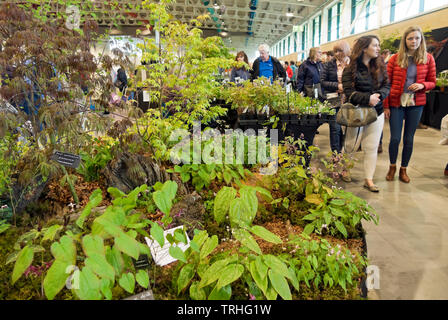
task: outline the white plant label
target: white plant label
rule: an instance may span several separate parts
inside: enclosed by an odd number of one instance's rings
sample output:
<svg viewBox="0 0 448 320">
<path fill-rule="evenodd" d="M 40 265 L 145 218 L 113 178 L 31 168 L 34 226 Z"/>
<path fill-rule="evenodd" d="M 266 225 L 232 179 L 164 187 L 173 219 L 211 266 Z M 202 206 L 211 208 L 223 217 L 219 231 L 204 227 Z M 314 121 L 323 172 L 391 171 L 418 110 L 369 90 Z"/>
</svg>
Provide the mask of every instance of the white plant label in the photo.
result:
<svg viewBox="0 0 448 320">
<path fill-rule="evenodd" d="M 165 230 L 164 233 L 165 242 L 162 248 L 157 241 L 149 239 L 150 238 L 145 237 L 146 242 L 150 249 L 153 258 L 155 263 L 160 266 L 164 266 L 178 260 L 174 258 L 169 254 L 169 249 L 171 245 L 166 238 L 167 234 L 174 236 L 175 230 L 184 228 L 180 226 L 171 229 Z M 183 251 L 187 250 L 190 246 L 190 240 L 187 234 L 185 234 L 187 240 L 187 244 L 182 243 L 174 244 L 172 246 L 177 246 Z"/>
</svg>

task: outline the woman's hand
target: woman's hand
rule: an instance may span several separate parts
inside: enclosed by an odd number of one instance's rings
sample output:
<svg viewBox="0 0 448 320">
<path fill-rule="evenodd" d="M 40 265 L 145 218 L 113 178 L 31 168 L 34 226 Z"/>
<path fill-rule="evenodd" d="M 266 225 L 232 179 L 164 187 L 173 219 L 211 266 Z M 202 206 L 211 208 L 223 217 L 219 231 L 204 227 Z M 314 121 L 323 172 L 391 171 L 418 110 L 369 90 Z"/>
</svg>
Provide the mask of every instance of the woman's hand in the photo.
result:
<svg viewBox="0 0 448 320">
<path fill-rule="evenodd" d="M 339 83 L 338 86 L 338 93 L 343 93 L 343 87 L 341 83 Z"/>
<path fill-rule="evenodd" d="M 421 90 L 425 88 L 426 87 L 422 84 L 419 83 L 415 83 L 411 85 L 407 88 L 411 91 L 416 92 Z"/>
<path fill-rule="evenodd" d="M 380 95 L 379 93 L 375 93 L 370 96 L 369 105 L 373 107 L 377 105 L 381 100 L 380 99 Z"/>
<path fill-rule="evenodd" d="M 390 109 L 388 108 L 384 108 L 384 113 L 385 119 L 390 119 Z"/>
</svg>

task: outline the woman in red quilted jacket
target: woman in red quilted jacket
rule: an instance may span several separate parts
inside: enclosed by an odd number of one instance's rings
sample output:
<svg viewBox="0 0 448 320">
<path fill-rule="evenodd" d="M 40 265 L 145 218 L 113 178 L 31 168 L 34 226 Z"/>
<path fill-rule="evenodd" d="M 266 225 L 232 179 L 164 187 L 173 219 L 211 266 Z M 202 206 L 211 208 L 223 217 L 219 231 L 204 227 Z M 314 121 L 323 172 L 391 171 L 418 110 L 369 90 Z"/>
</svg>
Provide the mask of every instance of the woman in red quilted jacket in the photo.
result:
<svg viewBox="0 0 448 320">
<path fill-rule="evenodd" d="M 391 181 L 395 178 L 396 164 L 404 121 L 403 146 L 401 164 L 399 178 L 402 182 L 409 183 L 410 179 L 407 174 L 406 170 L 410 160 L 413 149 L 413 143 L 414 135 L 422 114 L 423 108 L 426 103 L 426 96 L 425 92 L 431 90 L 435 87 L 436 75 L 436 68 L 433 56 L 426 51 L 426 43 L 421 28 L 417 26 L 407 28 L 401 40 L 399 51 L 389 59 L 387 70 L 391 86 L 390 96 L 385 100 L 384 107 L 384 112 L 386 119 L 389 119 L 391 134 L 389 147 L 390 167 L 385 180 Z"/>
</svg>

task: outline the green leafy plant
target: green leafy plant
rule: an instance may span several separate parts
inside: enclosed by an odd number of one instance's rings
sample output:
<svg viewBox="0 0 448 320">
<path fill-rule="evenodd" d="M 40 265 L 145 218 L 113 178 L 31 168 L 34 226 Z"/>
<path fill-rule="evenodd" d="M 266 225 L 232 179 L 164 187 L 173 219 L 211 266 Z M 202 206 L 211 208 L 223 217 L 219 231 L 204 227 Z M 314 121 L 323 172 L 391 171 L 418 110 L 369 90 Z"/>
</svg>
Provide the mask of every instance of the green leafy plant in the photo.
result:
<svg viewBox="0 0 448 320">
<path fill-rule="evenodd" d="M 88 181 L 96 181 L 99 179 L 101 171 L 113 157 L 110 145 L 106 142 L 105 142 L 100 138 L 94 138 L 93 140 L 94 146 L 87 152 L 81 152 L 80 154 L 82 162 L 79 168 L 78 166 L 77 172 L 81 174 Z"/>
<path fill-rule="evenodd" d="M 43 245 L 46 241 L 54 242 L 51 245 L 51 253 L 54 259 L 50 267 L 43 278 L 43 289 L 47 298 L 52 300 L 63 289 L 69 276 L 73 271 L 73 278 L 80 281 L 71 289 L 79 299 L 112 299 L 112 289 L 118 285 L 129 293 L 133 293 L 135 289 L 135 282 L 146 289 L 149 285 L 148 276 L 144 272 L 135 270 L 131 259 L 137 260 L 141 254 L 150 255 L 149 246 L 138 240 L 147 237 L 155 240 L 163 245 L 163 229 L 155 222 L 142 218 L 142 214 L 135 211 L 138 199 L 143 193 L 149 192 L 148 187 L 144 185 L 135 189 L 127 195 L 115 188 L 109 188 L 108 191 L 114 199 L 111 206 L 107 207 L 103 214 L 99 214 L 95 209 L 102 201 L 101 189 L 95 190 L 86 206 L 82 211 L 74 226 L 67 228 L 57 225 L 41 229 L 33 229 L 19 238 L 15 246 L 16 250 L 8 259 L 7 263 L 15 262 L 12 278 L 13 283 L 18 280 L 33 261 L 35 254 L 45 252 Z M 177 183 L 168 180 L 165 184 L 156 186 L 152 196 L 158 208 L 164 213 L 168 213 L 177 190 Z M 151 226 L 150 234 L 144 229 Z"/>
<path fill-rule="evenodd" d="M 243 186 L 238 190 L 239 196 L 237 198 L 237 190 L 232 187 L 224 187 L 218 192 L 214 201 L 214 215 L 215 221 L 219 224 L 224 223 L 227 214 L 232 227 L 241 226 L 249 227 L 255 218 L 258 208 L 258 203 L 257 192 L 272 201 L 272 196 L 268 190 L 260 187 Z"/>
</svg>

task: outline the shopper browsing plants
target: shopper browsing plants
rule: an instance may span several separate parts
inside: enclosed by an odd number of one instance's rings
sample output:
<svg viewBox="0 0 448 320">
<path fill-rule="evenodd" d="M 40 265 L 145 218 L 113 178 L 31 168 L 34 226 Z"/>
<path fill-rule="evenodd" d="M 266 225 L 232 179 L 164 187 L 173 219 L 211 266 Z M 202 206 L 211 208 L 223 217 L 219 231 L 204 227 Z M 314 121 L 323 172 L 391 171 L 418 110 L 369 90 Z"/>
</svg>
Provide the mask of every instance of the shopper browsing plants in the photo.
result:
<svg viewBox="0 0 448 320">
<path fill-rule="evenodd" d="M 399 176 L 400 182 L 409 183 L 410 179 L 407 173 L 407 168 L 412 155 L 414 135 L 420 120 L 426 100 L 426 92 L 430 90 L 434 89 L 436 80 L 436 68 L 433 56 L 426 51 L 426 45 L 422 30 L 417 26 L 412 26 L 405 31 L 401 40 L 400 47 L 398 53 L 392 56 L 388 63 L 387 70 L 391 84 L 391 90 L 390 95 L 385 101 L 384 105 L 385 109 L 384 113 L 390 124 L 391 136 L 389 148 L 390 167 L 385 180 L 391 181 L 394 179 L 399 146 L 403 129 L 403 119 L 404 121 L 404 128 L 402 158 Z"/>
</svg>

